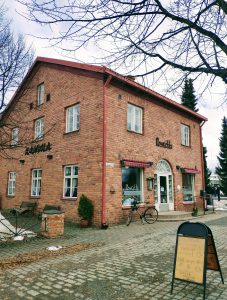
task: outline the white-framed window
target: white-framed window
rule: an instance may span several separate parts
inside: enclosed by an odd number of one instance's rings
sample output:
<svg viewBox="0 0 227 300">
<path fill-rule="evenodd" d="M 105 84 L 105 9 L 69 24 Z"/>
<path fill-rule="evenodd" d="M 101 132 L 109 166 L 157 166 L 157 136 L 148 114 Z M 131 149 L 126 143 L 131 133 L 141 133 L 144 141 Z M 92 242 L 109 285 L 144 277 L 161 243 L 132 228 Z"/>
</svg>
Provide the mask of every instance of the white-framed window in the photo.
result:
<svg viewBox="0 0 227 300">
<path fill-rule="evenodd" d="M 41 192 L 41 188 L 42 174 L 42 169 L 33 169 L 32 172 L 32 180 L 31 195 L 34 196 L 40 196 Z"/>
<path fill-rule="evenodd" d="M 76 198 L 77 196 L 78 178 L 78 166 L 74 165 L 68 165 L 64 167 L 64 186 L 63 197 L 72 198 Z"/>
<path fill-rule="evenodd" d="M 195 195 L 194 188 L 194 181 L 195 177 L 194 174 L 183 173 L 182 176 L 183 195 L 183 201 L 186 202 L 193 202 L 194 200 L 194 193 Z"/>
<path fill-rule="evenodd" d="M 182 124 L 181 125 L 181 144 L 185 146 L 189 146 L 190 144 L 190 127 L 186 125 Z"/>
<path fill-rule="evenodd" d="M 80 104 L 76 104 L 76 105 L 69 107 L 66 110 L 66 133 L 75 131 L 79 130 L 80 116 Z"/>
<path fill-rule="evenodd" d="M 127 118 L 127 128 L 130 132 L 131 131 L 138 133 L 142 133 L 142 112 L 143 112 L 142 108 L 129 104 L 128 103 Z"/>
<path fill-rule="evenodd" d="M 37 88 L 37 102 L 38 106 L 42 104 L 43 104 L 44 101 L 45 89 L 44 83 L 42 83 L 38 85 Z"/>
<path fill-rule="evenodd" d="M 124 206 L 129 205 L 136 199 L 137 202 L 142 202 L 144 201 L 143 196 L 143 168 L 135 167 L 123 167 L 122 170 L 122 205 Z"/>
<path fill-rule="evenodd" d="M 18 144 L 19 138 L 19 128 L 17 127 L 12 129 L 11 140 L 11 145 L 14 146 Z"/>
<path fill-rule="evenodd" d="M 13 196 L 15 195 L 16 179 L 16 172 L 9 172 L 8 183 L 8 196 Z"/>
<path fill-rule="evenodd" d="M 39 118 L 41 119 L 37 119 L 35 122 L 35 139 L 42 139 L 44 134 L 44 118 Z"/>
</svg>

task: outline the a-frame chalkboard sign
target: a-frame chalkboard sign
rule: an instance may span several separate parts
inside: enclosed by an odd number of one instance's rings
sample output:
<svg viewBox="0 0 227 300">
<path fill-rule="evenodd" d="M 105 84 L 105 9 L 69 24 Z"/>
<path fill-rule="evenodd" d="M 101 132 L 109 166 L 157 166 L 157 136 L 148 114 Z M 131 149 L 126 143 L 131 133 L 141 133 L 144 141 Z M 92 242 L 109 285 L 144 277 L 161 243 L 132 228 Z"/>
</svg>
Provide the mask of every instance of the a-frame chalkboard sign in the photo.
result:
<svg viewBox="0 0 227 300">
<path fill-rule="evenodd" d="M 219 262 L 215 245 L 212 233 L 209 227 L 202 223 L 196 222 L 197 223 L 185 222 L 179 226 L 177 234 L 174 263 L 172 282 L 171 293 L 173 292 L 174 280 L 179 280 L 198 284 L 203 285 L 204 289 L 203 298 L 205 300 L 206 286 L 206 273 L 207 269 L 218 271 L 219 270 L 223 285 L 224 282 Z"/>
</svg>

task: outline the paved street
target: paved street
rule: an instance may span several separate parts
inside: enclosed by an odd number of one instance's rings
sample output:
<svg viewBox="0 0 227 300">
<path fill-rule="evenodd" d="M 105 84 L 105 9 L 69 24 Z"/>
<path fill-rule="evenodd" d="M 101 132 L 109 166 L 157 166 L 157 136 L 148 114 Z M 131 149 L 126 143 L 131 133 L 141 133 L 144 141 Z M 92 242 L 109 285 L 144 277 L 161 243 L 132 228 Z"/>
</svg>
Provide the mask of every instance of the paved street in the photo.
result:
<svg viewBox="0 0 227 300">
<path fill-rule="evenodd" d="M 100 230 L 91 228 L 83 230 L 75 228 L 75 234 L 70 237 L 54 240 L 46 240 L 46 246 L 55 245 L 66 245 L 78 243 L 94 242 L 96 247 L 69 255 L 43 259 L 25 266 L 0 271 L 0 300 L 33 299 L 56 299 L 63 300 L 67 299 L 96 300 L 155 299 L 203 299 L 203 286 L 175 281 L 173 295 L 170 294 L 173 267 L 173 263 L 177 229 L 181 222 L 157 222 L 151 225 L 136 222 L 127 227 L 123 225 L 115 226 L 105 230 Z M 197 219 L 200 222 L 205 222 L 212 230 L 224 279 L 227 283 L 227 213 L 223 211 Z M 216 299 L 222 300 L 227 299 L 227 284 L 221 284 L 220 273 L 208 270 L 207 275 L 207 299 L 211 300 Z M 29 242 L 18 250 L 14 247 L 4 247 L 0 245 L 1 257 L 7 257 L 28 251 L 40 249 L 44 246 L 43 241 L 35 243 Z"/>
</svg>

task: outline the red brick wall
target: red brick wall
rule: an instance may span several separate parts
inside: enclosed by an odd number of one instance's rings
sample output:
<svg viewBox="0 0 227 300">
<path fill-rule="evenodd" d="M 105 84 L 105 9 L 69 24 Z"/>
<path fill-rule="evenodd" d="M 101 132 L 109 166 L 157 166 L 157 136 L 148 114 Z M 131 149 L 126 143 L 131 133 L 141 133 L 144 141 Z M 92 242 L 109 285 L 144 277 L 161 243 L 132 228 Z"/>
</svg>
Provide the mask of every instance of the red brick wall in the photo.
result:
<svg viewBox="0 0 227 300">
<path fill-rule="evenodd" d="M 180 171 L 176 169 L 176 165 L 192 168 L 196 168 L 201 172 L 195 176 L 195 187 L 198 205 L 202 209 L 202 202 L 199 196 L 202 188 L 202 173 L 200 145 L 200 127 L 198 121 L 189 118 L 175 111 L 172 111 L 166 107 L 162 107 L 156 103 L 155 99 L 146 100 L 140 96 L 128 92 L 115 86 L 110 86 L 108 93 L 108 104 L 107 137 L 108 142 L 107 151 L 107 162 L 114 164 L 107 168 L 107 218 L 110 223 L 115 223 L 123 221 L 125 212 L 121 204 L 122 196 L 120 159 L 127 159 L 145 161 L 153 161 L 154 163 L 151 167 L 144 170 L 144 200 L 154 204 L 154 191 L 148 191 L 146 185 L 146 178 L 150 176 L 154 177 L 155 169 L 159 160 L 164 159 L 170 164 L 173 174 L 174 186 L 175 210 L 191 211 L 194 204 L 183 204 L 183 197 L 182 190 L 177 192 L 177 185 L 182 186 L 182 175 Z M 143 108 L 143 134 L 139 134 L 127 131 L 127 103 L 134 104 Z M 186 147 L 181 145 L 180 123 L 186 124 L 190 126 L 191 136 L 191 147 Z M 173 147 L 172 149 L 161 148 L 156 146 L 156 140 L 157 136 L 161 141 L 170 140 Z M 111 186 L 115 187 L 116 192 L 111 194 L 110 190 Z M 120 93 L 121 99 L 117 98 Z"/>
<path fill-rule="evenodd" d="M 34 136 L 34 120 L 40 117 L 44 116 L 44 129 L 48 132 L 39 144 L 49 142 L 53 145 L 51 151 L 24 156 L 24 149 L 13 149 L 9 151 L 10 156 L 18 159 L 1 160 L 1 166 L 0 177 L 1 183 L 2 204 L 3 208 L 9 208 L 21 203 L 24 200 L 31 199 L 31 169 L 36 168 L 42 168 L 42 187 L 41 196 L 37 199 L 40 210 L 46 204 L 51 204 L 60 205 L 65 212 L 66 217 L 74 220 L 78 220 L 77 213 L 77 207 L 78 201 L 63 199 L 63 166 L 69 164 L 77 164 L 79 167 L 78 175 L 79 179 L 78 196 L 83 193 L 93 200 L 95 205 L 95 214 L 94 223 L 100 223 L 101 204 L 101 192 L 102 130 L 102 80 L 95 78 L 79 75 L 69 69 L 56 68 L 48 65 L 42 65 L 34 76 L 27 93 L 26 93 L 15 106 L 15 110 L 20 110 L 24 124 L 30 130 L 23 130 L 23 134 Z M 65 107 L 72 105 L 80 102 L 80 130 L 76 132 L 65 134 Z M 45 94 L 51 93 L 51 100 L 47 102 L 44 99 L 44 104 L 37 108 L 36 105 L 36 87 L 41 82 L 45 82 Z M 16 184 L 16 193 L 15 197 L 7 197 L 6 193 L 7 187 L 8 171 L 16 171 L 17 175 Z M 47 154 L 53 154 L 53 160 L 47 160 Z M 31 111 L 28 104 L 34 102 L 34 107 Z M 25 163 L 21 165 L 18 160 L 19 158 L 24 159 Z M 14 118 L 15 112 L 12 112 L 10 117 Z"/>
</svg>

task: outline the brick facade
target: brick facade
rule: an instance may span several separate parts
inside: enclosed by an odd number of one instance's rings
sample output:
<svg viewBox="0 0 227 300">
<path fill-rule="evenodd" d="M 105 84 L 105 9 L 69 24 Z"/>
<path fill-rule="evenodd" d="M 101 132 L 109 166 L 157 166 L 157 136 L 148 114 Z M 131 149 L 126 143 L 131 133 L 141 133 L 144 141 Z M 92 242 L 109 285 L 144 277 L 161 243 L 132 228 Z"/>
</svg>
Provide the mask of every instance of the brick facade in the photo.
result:
<svg viewBox="0 0 227 300">
<path fill-rule="evenodd" d="M 143 161 L 152 161 L 153 165 L 149 168 L 145 168 L 143 174 L 143 187 L 144 199 L 150 203 L 154 204 L 154 190 L 148 191 L 146 187 L 146 177 L 154 177 L 157 164 L 161 159 L 166 161 L 170 164 L 173 180 L 174 210 L 192 210 L 193 204 L 183 204 L 182 185 L 182 175 L 180 170 L 176 169 L 176 165 L 188 168 L 197 169 L 199 173 L 195 175 L 195 194 L 198 206 L 202 209 L 202 201 L 198 194 L 203 189 L 200 126 L 205 118 L 156 93 L 149 90 L 105 68 L 69 63 L 63 61 L 39 58 L 29 72 L 23 83 L 24 90 L 18 90 L 5 114 L 5 119 L 14 119 L 16 124 L 20 123 L 20 137 L 30 141 L 34 136 L 34 123 L 37 118 L 44 117 L 44 137 L 41 141 L 35 142 L 31 145 L 51 143 L 51 150 L 33 154 L 25 155 L 25 149 L 15 147 L 8 150 L 7 155 L 9 159 L 0 159 L 1 168 L 0 173 L 0 195 L 2 208 L 11 208 L 25 200 L 37 199 L 39 210 L 47 204 L 60 205 L 67 219 L 78 221 L 77 209 L 79 196 L 83 193 L 94 202 L 94 213 L 93 224 L 99 226 L 104 220 L 110 224 L 115 224 L 123 221 L 126 208 L 122 206 L 122 173 L 120 161 L 124 159 Z M 64 165 L 74 165 L 78 165 L 78 197 L 73 199 L 63 198 Z M 143 111 L 143 134 L 134 133 L 127 130 L 127 111 L 128 103 L 141 107 Z M 78 131 L 66 133 L 66 108 L 78 103 L 80 104 L 80 127 Z M 41 195 L 37 197 L 31 197 L 31 173 L 33 168 L 42 170 L 42 182 Z M 190 147 L 181 146 L 180 124 L 185 124 L 190 127 Z M 7 195 L 8 172 L 16 171 L 16 188 L 14 197 Z M 45 85 L 45 96 L 43 104 L 37 107 L 37 86 L 43 81 Z M 169 140 L 172 145 L 171 149 L 156 146 L 156 137 L 161 141 Z M 103 179 L 103 146 L 106 146 L 106 175 Z M 103 145 L 103 130 L 106 130 L 106 145 Z M 108 76 L 109 81 L 104 90 L 103 86 Z M 106 102 L 106 121 L 103 111 Z M 52 159 L 48 159 L 47 154 L 52 154 Z M 23 164 L 18 160 L 24 160 Z M 105 210 L 103 218 L 103 207 Z"/>
</svg>

